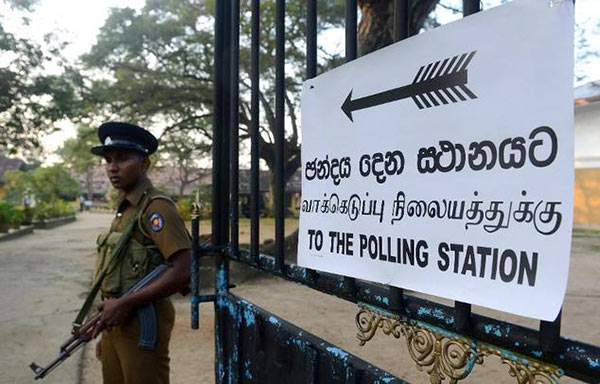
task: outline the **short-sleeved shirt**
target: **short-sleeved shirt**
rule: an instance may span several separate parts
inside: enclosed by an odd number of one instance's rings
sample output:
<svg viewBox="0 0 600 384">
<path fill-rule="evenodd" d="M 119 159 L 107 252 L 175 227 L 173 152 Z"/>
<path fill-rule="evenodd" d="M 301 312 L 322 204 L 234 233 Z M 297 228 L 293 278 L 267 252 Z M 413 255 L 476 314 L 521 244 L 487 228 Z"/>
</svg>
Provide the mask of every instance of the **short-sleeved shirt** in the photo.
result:
<svg viewBox="0 0 600 384">
<path fill-rule="evenodd" d="M 155 244 L 166 261 L 178 251 L 191 249 L 191 241 L 184 222 L 174 204 L 166 199 L 152 199 L 142 213 L 140 222 L 143 232 L 137 223 L 134 225 L 133 238 L 145 246 L 151 243 Z M 111 225 L 111 230 L 118 232 L 123 232 L 136 213 L 137 207 L 147 193 L 154 190 L 152 184 L 148 178 L 144 177 L 133 189 L 120 197 L 117 213 Z"/>
</svg>

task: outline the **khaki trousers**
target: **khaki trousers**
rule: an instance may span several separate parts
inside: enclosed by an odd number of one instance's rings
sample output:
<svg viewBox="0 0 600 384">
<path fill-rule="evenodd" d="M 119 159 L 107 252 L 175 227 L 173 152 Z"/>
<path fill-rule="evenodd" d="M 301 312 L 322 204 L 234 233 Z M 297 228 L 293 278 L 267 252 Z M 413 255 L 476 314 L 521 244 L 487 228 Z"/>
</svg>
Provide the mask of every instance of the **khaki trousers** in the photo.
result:
<svg viewBox="0 0 600 384">
<path fill-rule="evenodd" d="M 134 313 L 132 317 L 126 324 L 102 333 L 101 346 L 101 356 L 103 379 L 103 384 L 169 384 L 169 353 L 168 346 L 175 319 L 175 313 L 174 308 L 170 300 L 165 300 L 155 304 L 158 326 L 157 346 L 154 350 L 140 349 L 138 345 L 140 331 L 138 315 Z"/>
</svg>

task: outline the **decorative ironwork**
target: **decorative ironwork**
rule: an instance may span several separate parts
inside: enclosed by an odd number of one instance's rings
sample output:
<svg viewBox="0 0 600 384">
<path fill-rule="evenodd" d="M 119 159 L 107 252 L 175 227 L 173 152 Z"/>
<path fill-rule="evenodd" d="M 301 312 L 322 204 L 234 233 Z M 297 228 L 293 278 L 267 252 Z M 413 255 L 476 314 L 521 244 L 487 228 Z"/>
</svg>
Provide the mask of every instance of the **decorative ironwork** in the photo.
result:
<svg viewBox="0 0 600 384">
<path fill-rule="evenodd" d="M 416 321 L 361 304 L 360 309 L 356 316 L 359 344 L 362 346 L 372 339 L 380 328 L 385 335 L 391 335 L 398 339 L 404 337 L 410 356 L 416 364 L 419 371 L 426 371 L 429 375 L 431 384 L 441 384 L 447 379 L 453 384 L 467 377 L 472 371 L 476 363 L 482 365 L 486 356 L 496 356 L 509 367 L 509 374 L 516 379 L 518 384 L 549 384 L 558 383 L 558 378 L 565 374 L 557 367 L 545 364 L 538 361 L 508 352 L 496 347 Z"/>
<path fill-rule="evenodd" d="M 202 208 L 202 204 L 200 200 L 200 197 L 199 190 L 196 190 L 196 193 L 195 198 L 191 205 L 191 219 L 199 219 L 200 217 L 200 213 Z"/>
<path fill-rule="evenodd" d="M 506 356 L 506 352 L 500 349 L 489 346 L 485 346 L 482 350 L 486 356 L 493 355 L 499 357 L 502 363 L 508 365 L 509 369 L 509 375 L 517 380 L 517 384 L 554 384 L 558 383 L 558 379 L 565 374 L 560 368 L 542 363 L 531 359 L 526 359 L 526 364 L 515 360 L 515 358 Z"/>
</svg>

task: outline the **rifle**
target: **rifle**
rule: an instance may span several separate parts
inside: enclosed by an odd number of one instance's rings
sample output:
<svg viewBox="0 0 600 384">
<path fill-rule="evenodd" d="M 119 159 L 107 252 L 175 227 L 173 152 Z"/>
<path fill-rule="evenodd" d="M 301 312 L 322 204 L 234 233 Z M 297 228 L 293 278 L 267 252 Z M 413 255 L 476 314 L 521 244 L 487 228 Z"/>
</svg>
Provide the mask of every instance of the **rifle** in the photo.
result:
<svg viewBox="0 0 600 384">
<path fill-rule="evenodd" d="M 60 347 L 60 352 L 58 357 L 46 367 L 41 367 L 34 362 L 30 363 L 30 368 L 33 370 L 36 380 L 43 378 L 59 365 L 91 340 L 95 328 L 101 317 L 101 312 L 98 312 L 78 328 L 73 329 L 72 336 L 65 341 Z M 152 303 L 137 309 L 137 313 L 140 321 L 140 337 L 138 345 L 142 348 L 153 349 L 156 342 L 157 332 L 157 324 L 156 315 Z M 168 264 L 161 264 L 137 283 L 128 291 L 124 295 L 128 295 L 141 289 L 148 285 L 162 275 L 169 266 Z"/>
</svg>

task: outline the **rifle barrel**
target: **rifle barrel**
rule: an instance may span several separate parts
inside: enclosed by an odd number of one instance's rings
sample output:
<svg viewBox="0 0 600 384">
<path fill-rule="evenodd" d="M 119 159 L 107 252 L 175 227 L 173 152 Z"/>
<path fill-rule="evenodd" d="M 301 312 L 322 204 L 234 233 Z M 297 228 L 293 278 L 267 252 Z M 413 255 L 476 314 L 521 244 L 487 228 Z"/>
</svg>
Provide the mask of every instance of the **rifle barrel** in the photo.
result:
<svg viewBox="0 0 600 384">
<path fill-rule="evenodd" d="M 43 378 L 64 361 L 80 348 L 88 342 L 81 338 L 76 340 L 75 344 L 70 347 L 72 348 L 65 348 L 65 350 L 62 350 L 58 357 L 51 363 L 46 367 L 43 368 L 39 366 L 34 362 L 30 363 L 30 367 L 36 375 L 35 380 Z"/>
</svg>

